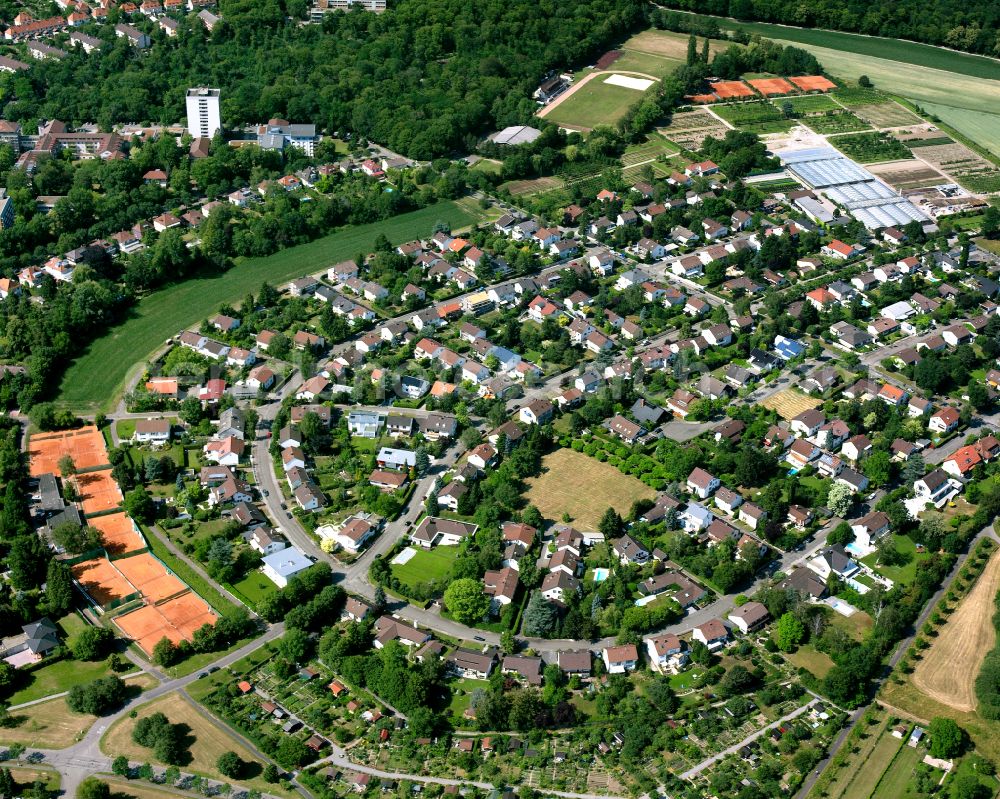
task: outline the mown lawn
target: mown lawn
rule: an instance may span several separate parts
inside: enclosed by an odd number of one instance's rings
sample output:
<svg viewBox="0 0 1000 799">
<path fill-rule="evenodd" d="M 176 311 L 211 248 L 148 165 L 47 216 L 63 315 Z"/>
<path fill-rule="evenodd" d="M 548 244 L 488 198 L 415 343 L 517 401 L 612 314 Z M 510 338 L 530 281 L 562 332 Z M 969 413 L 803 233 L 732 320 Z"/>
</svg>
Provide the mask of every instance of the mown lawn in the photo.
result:
<svg viewBox="0 0 1000 799">
<path fill-rule="evenodd" d="M 459 553 L 459 548 L 455 546 L 440 546 L 429 550 L 417 549 L 416 553 L 406 564 L 395 564 L 391 567 L 394 575 L 404 584 L 413 585 L 440 579 L 448 574 Z"/>
<path fill-rule="evenodd" d="M 378 234 L 383 234 L 395 243 L 430 234 L 434 224 L 441 221 L 457 229 L 477 221 L 474 212 L 453 202 L 444 202 L 385 221 L 347 228 L 310 243 L 285 250 L 264 258 L 246 259 L 228 272 L 205 274 L 155 292 L 142 299 L 132 310 L 129 318 L 95 341 L 66 371 L 60 384 L 59 397 L 60 404 L 82 411 L 108 409 L 120 393 L 131 369 L 148 357 L 170 337 L 215 312 L 222 303 L 239 301 L 250 291 L 256 292 L 265 280 L 275 285 L 371 250 Z"/>
<path fill-rule="evenodd" d="M 109 673 L 106 661 L 89 662 L 66 659 L 42 667 L 28 674 L 25 686 L 12 695 L 8 700 L 11 705 L 18 705 L 67 691 L 74 685 L 91 681 Z"/>
<path fill-rule="evenodd" d="M 277 590 L 276 585 L 259 571 L 252 571 L 241 580 L 231 586 L 235 594 L 253 606 Z"/>
</svg>

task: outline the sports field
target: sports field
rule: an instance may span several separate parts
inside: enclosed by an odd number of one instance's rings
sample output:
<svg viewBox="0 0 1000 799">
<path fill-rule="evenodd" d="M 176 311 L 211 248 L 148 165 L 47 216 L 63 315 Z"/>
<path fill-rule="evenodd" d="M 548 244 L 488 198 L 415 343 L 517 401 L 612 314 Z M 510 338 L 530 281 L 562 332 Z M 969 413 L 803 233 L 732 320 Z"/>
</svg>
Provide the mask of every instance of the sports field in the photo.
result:
<svg viewBox="0 0 1000 799">
<path fill-rule="evenodd" d="M 59 474 L 59 462 L 65 455 L 71 457 L 77 470 L 87 469 L 108 463 L 106 447 L 102 434 L 93 426 L 86 426 L 75 430 L 35 434 L 30 437 L 28 444 L 28 453 L 30 464 L 30 475 L 35 476 L 47 473 Z"/>
<path fill-rule="evenodd" d="M 912 678 L 914 686 L 935 700 L 960 711 L 969 712 L 976 708 L 974 683 L 985 654 L 994 646 L 995 632 L 992 622 L 994 599 L 1000 586 L 1000 550 L 993 555 L 972 589 L 949 619 L 915 668 Z"/>
<path fill-rule="evenodd" d="M 186 586 L 174 576 L 168 572 L 162 563 L 148 553 L 142 553 L 116 560 L 114 564 L 125 577 L 143 593 L 144 597 L 153 602 L 157 602 L 185 590 Z"/>
<path fill-rule="evenodd" d="M 556 124 L 583 131 L 588 131 L 600 125 L 613 125 L 624 115 L 628 108 L 642 97 L 643 91 L 607 82 L 608 78 L 613 78 L 619 73 L 592 73 L 584 78 L 575 86 L 570 88 L 563 97 L 540 111 L 539 115 Z"/>
<path fill-rule="evenodd" d="M 131 519 L 125 513 L 121 512 L 94 517 L 88 520 L 88 524 L 98 530 L 101 534 L 105 548 L 109 553 L 116 554 L 131 552 L 143 548 L 145 543 Z"/>
<path fill-rule="evenodd" d="M 97 340 L 67 370 L 60 384 L 59 403 L 80 411 L 93 411 L 110 408 L 121 392 L 129 372 L 147 358 L 171 336 L 217 311 L 220 303 L 240 301 L 249 291 L 256 292 L 265 280 L 275 285 L 371 250 L 377 235 L 384 234 L 392 243 L 400 243 L 417 237 L 430 235 L 433 227 L 439 221 L 458 229 L 473 224 L 481 214 L 469 204 L 444 202 L 385 221 L 356 226 L 336 232 L 314 242 L 285 250 L 268 257 L 244 260 L 228 272 L 202 275 L 152 293 L 140 301 L 127 320 Z"/>
<path fill-rule="evenodd" d="M 213 624 L 216 617 L 207 604 L 195 594 L 189 591 L 157 604 L 149 604 L 116 618 L 115 622 L 124 633 L 133 640 L 147 655 L 151 655 L 154 647 L 164 636 L 176 644 L 184 640 L 191 640 L 195 631 L 206 623 Z"/>
<path fill-rule="evenodd" d="M 100 557 L 79 563 L 71 567 L 74 578 L 91 598 L 101 607 L 105 607 L 111 603 L 138 593 L 137 588 L 131 585 L 107 558 Z"/>
<path fill-rule="evenodd" d="M 76 475 L 73 479 L 81 497 L 81 504 L 85 514 L 101 513 L 115 508 L 121 505 L 123 498 L 120 488 L 113 477 L 110 468 Z"/>
<path fill-rule="evenodd" d="M 563 448 L 543 457 L 543 475 L 528 480 L 527 501 L 537 507 L 544 517 L 554 520 L 562 519 L 563 513 L 569 513 L 576 528 L 583 530 L 596 530 L 604 513 L 611 507 L 624 516 L 637 499 L 653 499 L 655 492 L 636 478 L 623 474 L 615 467 L 570 449 Z"/>
</svg>

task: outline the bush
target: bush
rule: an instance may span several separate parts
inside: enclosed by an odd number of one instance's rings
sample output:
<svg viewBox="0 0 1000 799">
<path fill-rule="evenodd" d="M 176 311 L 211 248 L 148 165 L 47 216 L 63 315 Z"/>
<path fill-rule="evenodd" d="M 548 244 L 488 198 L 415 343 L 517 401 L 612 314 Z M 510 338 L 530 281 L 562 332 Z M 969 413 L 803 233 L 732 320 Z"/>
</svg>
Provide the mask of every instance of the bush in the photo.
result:
<svg viewBox="0 0 1000 799">
<path fill-rule="evenodd" d="M 216 764 L 217 768 L 221 774 L 232 779 L 238 779 L 242 773 L 244 764 L 241 758 L 235 752 L 227 751 L 220 755 Z"/>
<path fill-rule="evenodd" d="M 87 777 L 78 785 L 76 793 L 77 799 L 110 799 L 111 792 L 107 782 L 100 780 L 95 777 Z"/>
<path fill-rule="evenodd" d="M 80 633 L 78 638 L 71 648 L 73 656 L 76 660 L 95 661 L 100 660 L 106 657 L 114 640 L 114 635 L 109 629 L 102 627 L 88 627 Z"/>
<path fill-rule="evenodd" d="M 108 676 L 83 685 L 76 685 L 71 688 L 67 697 L 67 704 L 72 711 L 100 716 L 105 715 L 124 703 L 127 689 L 125 683 L 116 676 Z"/>
</svg>

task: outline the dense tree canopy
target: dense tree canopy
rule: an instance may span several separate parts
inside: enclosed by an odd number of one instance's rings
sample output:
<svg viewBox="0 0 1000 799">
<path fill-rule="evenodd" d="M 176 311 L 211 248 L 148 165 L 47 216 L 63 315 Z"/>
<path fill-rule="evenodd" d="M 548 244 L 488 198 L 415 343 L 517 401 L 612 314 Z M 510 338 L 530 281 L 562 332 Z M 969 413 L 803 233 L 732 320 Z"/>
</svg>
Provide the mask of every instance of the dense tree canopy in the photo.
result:
<svg viewBox="0 0 1000 799">
<path fill-rule="evenodd" d="M 76 53 L 61 61 L 45 61 L 28 73 L 4 80 L 6 95 L 16 95 L 7 115 L 26 122 L 42 118 L 59 118 L 70 122 L 97 121 L 108 130 L 113 123 L 140 120 L 167 123 L 184 118 L 185 91 L 189 86 L 212 85 L 222 88 L 224 122 L 229 125 L 253 123 L 273 117 L 317 124 L 328 131 L 350 131 L 424 160 L 468 145 L 468 135 L 512 124 L 523 124 L 536 109 L 530 93 L 548 71 L 591 61 L 644 19 L 639 0 L 582 0 L 553 4 L 524 0 L 485 3 L 468 0 L 401 0 L 386 14 L 330 14 L 321 25 L 303 26 L 285 15 L 304 15 L 306 5 L 272 1 L 223 0 L 219 7 L 223 21 L 209 34 L 192 14 L 184 22 L 179 36 L 166 38 L 150 23 L 154 45 L 140 55 L 106 25 L 98 31 L 107 41 L 98 60 Z"/>
</svg>

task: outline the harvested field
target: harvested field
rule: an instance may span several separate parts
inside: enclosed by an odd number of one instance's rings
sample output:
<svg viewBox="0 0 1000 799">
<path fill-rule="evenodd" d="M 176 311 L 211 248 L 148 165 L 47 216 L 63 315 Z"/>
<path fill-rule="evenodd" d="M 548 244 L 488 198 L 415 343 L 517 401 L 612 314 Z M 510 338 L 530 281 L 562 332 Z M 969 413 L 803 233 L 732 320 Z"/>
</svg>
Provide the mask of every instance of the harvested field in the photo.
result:
<svg viewBox="0 0 1000 799">
<path fill-rule="evenodd" d="M 31 435 L 28 445 L 28 454 L 30 462 L 30 475 L 35 476 L 47 473 L 59 474 L 58 461 L 67 454 L 72 458 L 75 466 L 78 470 L 91 468 L 108 464 L 106 448 L 102 434 L 93 426 L 86 426 L 81 429 Z"/>
<path fill-rule="evenodd" d="M 121 512 L 94 517 L 88 520 L 89 525 L 100 531 L 105 548 L 109 553 L 120 554 L 142 549 L 145 545 L 145 541 L 139 533 L 130 517 Z"/>
<path fill-rule="evenodd" d="M 790 420 L 804 411 L 822 404 L 819 399 L 807 396 L 799 393 L 793 389 L 783 389 L 762 401 L 760 404 L 769 409 L 775 411 L 785 419 Z"/>
<path fill-rule="evenodd" d="M 983 659 L 995 642 L 995 631 L 992 624 L 995 597 L 1000 587 L 1000 552 L 995 552 L 975 585 L 941 630 L 939 635 L 917 664 L 912 679 L 914 686 L 936 701 L 963 712 L 975 711 L 976 706 L 974 683 Z"/>
<path fill-rule="evenodd" d="M 119 507 L 124 499 L 120 489 L 113 477 L 110 469 L 76 474 L 73 479 L 81 496 L 81 503 L 84 513 L 88 515 L 107 511 Z"/>
<path fill-rule="evenodd" d="M 10 712 L 17 726 L 0 728 L 0 743 L 7 744 L 20 743 L 30 747 L 40 747 L 54 749 L 62 749 L 70 746 L 79 740 L 97 719 L 93 716 L 74 713 L 68 709 L 65 698 L 63 697 Z"/>
<path fill-rule="evenodd" d="M 711 84 L 711 88 L 720 99 L 747 98 L 755 96 L 753 90 L 741 81 L 718 81 Z"/>
<path fill-rule="evenodd" d="M 122 575 L 108 559 L 101 557 L 75 564 L 71 569 L 74 577 L 86 593 L 99 606 L 105 608 L 110 604 L 138 594 L 138 590 Z"/>
<path fill-rule="evenodd" d="M 777 96 L 794 93 L 795 89 L 789 82 L 782 78 L 756 78 L 747 81 L 756 91 L 765 96 Z"/>
<path fill-rule="evenodd" d="M 584 530 L 596 530 L 602 516 L 608 507 L 614 507 L 620 514 L 625 514 L 636 499 L 654 498 L 655 492 L 637 479 L 619 472 L 617 468 L 570 449 L 559 449 L 543 458 L 543 475 L 528 480 L 527 501 L 538 508 L 545 517 L 557 520 L 565 513 L 569 513 L 575 526 Z"/>
<path fill-rule="evenodd" d="M 185 584 L 167 570 L 163 564 L 147 552 L 115 560 L 114 565 L 129 581 L 141 591 L 146 599 L 155 602 L 168 598 L 186 589 Z"/>
<path fill-rule="evenodd" d="M 675 62 L 677 64 L 684 63 L 687 55 L 688 35 L 669 31 L 655 30 L 651 29 L 639 33 L 629 39 L 622 45 L 622 49 L 626 51 L 626 55 L 631 51 L 652 55 Z M 710 40 L 710 56 L 723 51 L 730 45 L 726 42 L 721 40 Z M 699 52 L 703 42 L 699 40 Z M 615 65 L 622 69 L 620 62 Z"/>
<path fill-rule="evenodd" d="M 788 78 L 792 83 L 800 89 L 804 91 L 818 91 L 823 92 L 830 91 L 836 88 L 836 84 L 823 76 L 801 76 Z"/>
</svg>

